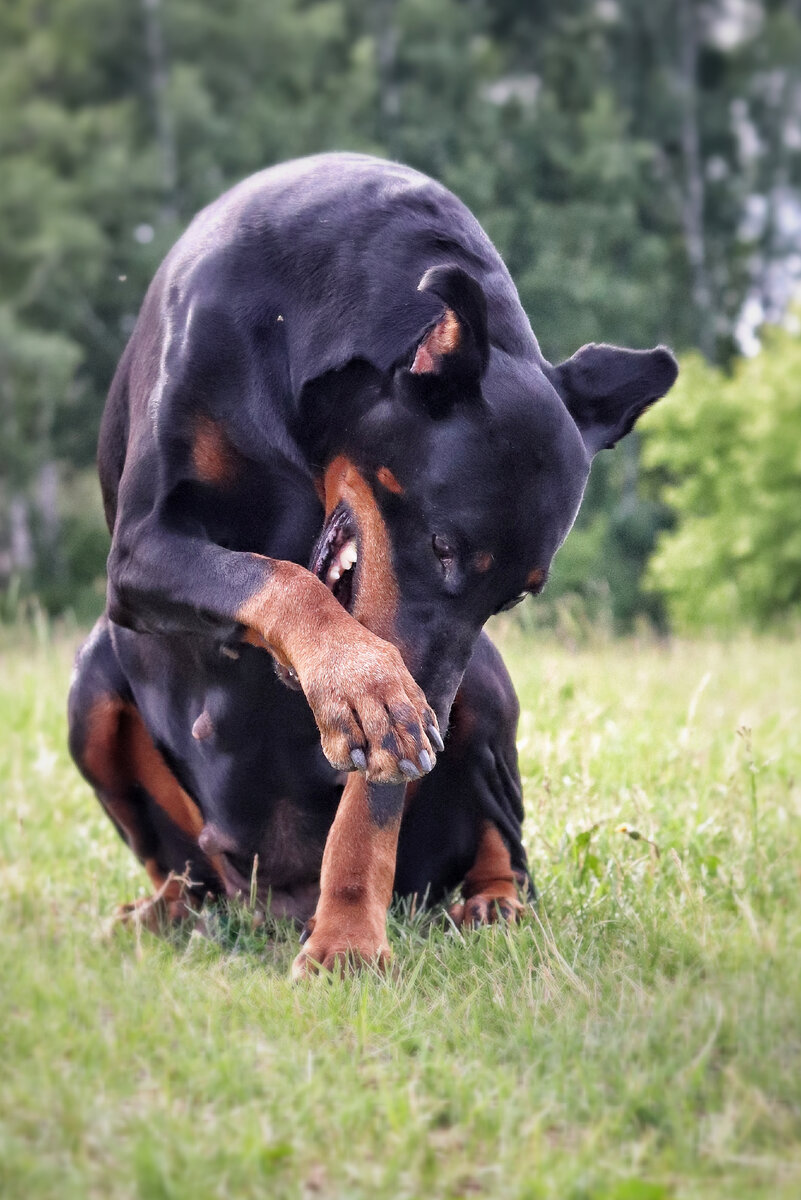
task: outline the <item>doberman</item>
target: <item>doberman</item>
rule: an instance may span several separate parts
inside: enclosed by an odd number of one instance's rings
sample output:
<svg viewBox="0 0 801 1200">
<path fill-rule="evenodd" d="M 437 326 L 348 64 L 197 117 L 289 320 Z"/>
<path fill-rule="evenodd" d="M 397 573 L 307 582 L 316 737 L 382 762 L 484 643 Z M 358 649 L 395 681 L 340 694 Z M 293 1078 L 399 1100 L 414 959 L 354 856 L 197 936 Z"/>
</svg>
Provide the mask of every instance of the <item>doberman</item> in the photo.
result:
<svg viewBox="0 0 801 1200">
<path fill-rule="evenodd" d="M 489 616 L 542 589 L 554 554 L 575 520 L 595 451 L 613 446 L 673 383 L 678 369 L 670 352 L 588 345 L 557 367 L 544 360 L 504 263 L 474 217 L 452 193 L 416 171 L 360 154 L 326 154 L 270 168 L 235 187 L 197 216 L 157 272 L 111 386 L 99 437 L 99 471 L 111 542 L 107 610 L 79 653 L 69 703 L 71 751 L 114 824 L 150 876 L 156 895 L 139 906 L 140 920 L 181 920 L 206 897 L 257 893 L 262 906 L 306 925 L 294 977 L 346 962 L 387 961 L 386 913 L 393 891 L 438 901 L 462 883 L 454 918 L 467 926 L 516 917 L 529 875 L 521 839 L 522 797 L 516 755 L 517 700 L 502 660 L 482 630 Z"/>
</svg>

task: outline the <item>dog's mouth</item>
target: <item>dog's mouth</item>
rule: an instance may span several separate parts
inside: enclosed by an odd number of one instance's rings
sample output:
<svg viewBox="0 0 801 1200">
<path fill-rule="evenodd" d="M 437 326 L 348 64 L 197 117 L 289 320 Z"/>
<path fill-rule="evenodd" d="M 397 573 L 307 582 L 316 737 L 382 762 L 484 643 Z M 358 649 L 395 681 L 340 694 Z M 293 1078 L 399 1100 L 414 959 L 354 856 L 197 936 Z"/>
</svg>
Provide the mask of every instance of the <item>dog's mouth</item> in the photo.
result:
<svg viewBox="0 0 801 1200">
<path fill-rule="evenodd" d="M 352 612 L 359 585 L 359 547 L 358 530 L 355 519 L 347 504 L 343 501 L 336 506 L 324 528 L 313 557 L 311 570 L 332 592 L 335 598 L 348 612 Z"/>
</svg>

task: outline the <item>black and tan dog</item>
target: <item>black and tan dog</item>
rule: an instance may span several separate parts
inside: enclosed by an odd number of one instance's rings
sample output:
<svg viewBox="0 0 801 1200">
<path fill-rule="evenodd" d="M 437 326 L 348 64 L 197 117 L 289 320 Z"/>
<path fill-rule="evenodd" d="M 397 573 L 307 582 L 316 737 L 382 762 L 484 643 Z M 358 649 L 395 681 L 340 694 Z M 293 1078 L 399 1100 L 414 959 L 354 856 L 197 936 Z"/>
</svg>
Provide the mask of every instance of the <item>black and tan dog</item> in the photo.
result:
<svg viewBox="0 0 801 1200">
<path fill-rule="evenodd" d="M 261 903 L 307 924 L 295 976 L 347 959 L 386 961 L 386 909 L 394 891 L 438 900 L 461 882 L 465 898 L 454 914 L 467 925 L 515 917 L 527 871 L 520 833 L 523 812 L 515 746 L 517 700 L 500 657 L 481 630 L 489 616 L 542 589 L 553 556 L 575 519 L 595 451 L 612 446 L 675 380 L 676 364 L 665 348 L 639 352 L 592 344 L 556 368 L 544 360 L 503 262 L 469 211 L 450 192 L 411 169 L 359 155 L 327 155 L 275 167 L 242 183 L 199 215 L 157 272 L 112 385 L 100 433 L 99 466 L 111 545 L 107 611 L 79 654 L 70 700 L 71 751 L 121 835 L 144 865 L 157 893 L 139 912 L 144 920 L 179 919 L 206 896 L 248 893 L 254 878 Z"/>
</svg>

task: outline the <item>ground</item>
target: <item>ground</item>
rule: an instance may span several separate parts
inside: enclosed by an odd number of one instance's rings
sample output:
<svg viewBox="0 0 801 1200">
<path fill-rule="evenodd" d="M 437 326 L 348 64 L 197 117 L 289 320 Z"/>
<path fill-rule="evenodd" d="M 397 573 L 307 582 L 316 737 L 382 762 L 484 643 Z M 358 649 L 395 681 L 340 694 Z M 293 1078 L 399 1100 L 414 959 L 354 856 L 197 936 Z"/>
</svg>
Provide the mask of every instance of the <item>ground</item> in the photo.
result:
<svg viewBox="0 0 801 1200">
<path fill-rule="evenodd" d="M 117 902 L 137 896 L 147 883 L 67 759 L 63 708 L 75 636 L 40 629 L 0 633 L 0 1194 L 7 1198 L 187 1200 L 310 1197 L 386 1198 L 477 1197 L 636 1200 L 705 1197 L 798 1197 L 801 1186 L 801 644 L 764 639 L 729 642 L 609 642 L 576 651 L 506 633 L 506 647 L 523 703 L 520 748 L 528 814 L 526 840 L 541 893 L 540 907 L 512 934 L 492 929 L 463 938 L 437 920 L 398 910 L 391 921 L 396 973 L 294 987 L 286 979 L 298 938 L 289 928 L 253 928 L 244 908 L 216 924 L 214 940 L 105 934 L 105 922 Z"/>
</svg>

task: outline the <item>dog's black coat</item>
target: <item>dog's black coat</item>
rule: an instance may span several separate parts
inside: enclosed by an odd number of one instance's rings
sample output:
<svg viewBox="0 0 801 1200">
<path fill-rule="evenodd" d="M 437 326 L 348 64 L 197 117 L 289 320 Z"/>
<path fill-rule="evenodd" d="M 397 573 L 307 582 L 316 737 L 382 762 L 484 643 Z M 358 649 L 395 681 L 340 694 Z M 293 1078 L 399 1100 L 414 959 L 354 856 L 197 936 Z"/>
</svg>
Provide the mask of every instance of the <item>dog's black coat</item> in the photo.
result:
<svg viewBox="0 0 801 1200">
<path fill-rule="evenodd" d="M 196 218 L 155 277 L 111 389 L 101 430 L 98 464 L 112 542 L 107 612 L 79 656 L 70 703 L 71 743 L 77 762 L 104 794 L 86 763 L 89 716 L 101 697 L 114 695 L 138 711 L 156 746 L 217 836 L 227 874 L 222 882 L 192 839 L 176 830 L 140 782 L 131 782 L 131 800 L 141 824 L 137 853 L 157 860 L 162 871 L 185 870 L 208 891 L 248 889 L 254 855 L 259 855 L 259 889 L 289 895 L 286 911 L 302 917 L 304 904 L 291 899 L 314 881 L 345 777 L 326 762 L 305 696 L 283 687 L 265 650 L 243 643 L 234 613 L 268 578 L 262 556 L 308 566 L 326 516 L 315 483 L 337 455 L 346 455 L 371 482 L 390 541 L 399 596 L 396 630 L 407 664 L 445 727 L 453 704 L 449 739 L 435 771 L 416 784 L 401 826 L 396 890 L 438 898 L 461 881 L 472 862 L 483 821 L 497 825 L 519 872 L 527 869 L 520 836 L 523 813 L 515 747 L 517 702 L 505 668 L 481 627 L 492 613 L 540 584 L 578 509 L 593 452 L 616 441 L 676 377 L 671 354 L 588 346 L 559 368 L 544 360 L 504 264 L 471 213 L 443 187 L 405 167 L 357 155 L 327 155 L 274 167 L 237 186 Z M 216 481 L 192 467 L 198 415 L 224 430 L 226 457 Z M 448 310 L 458 321 L 457 345 L 419 371 L 417 353 Z M 395 491 L 373 482 L 382 466 L 403 486 Z M 206 712 L 210 736 L 192 737 L 193 724 Z"/>
</svg>

